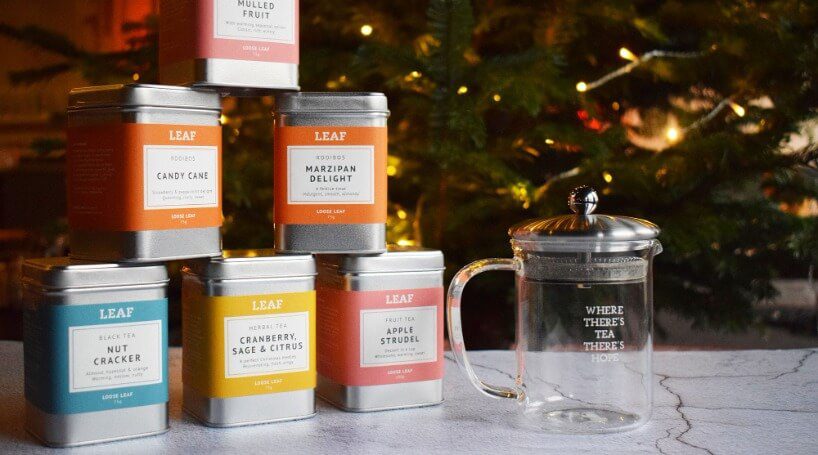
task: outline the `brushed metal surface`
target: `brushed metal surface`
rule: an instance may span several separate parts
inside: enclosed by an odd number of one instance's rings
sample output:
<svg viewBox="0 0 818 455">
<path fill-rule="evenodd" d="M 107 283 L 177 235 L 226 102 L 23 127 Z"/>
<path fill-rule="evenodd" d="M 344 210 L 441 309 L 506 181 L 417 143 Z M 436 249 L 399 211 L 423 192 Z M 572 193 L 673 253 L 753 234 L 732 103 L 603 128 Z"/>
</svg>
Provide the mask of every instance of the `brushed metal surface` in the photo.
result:
<svg viewBox="0 0 818 455">
<path fill-rule="evenodd" d="M 386 233 L 385 224 L 375 223 L 368 224 L 275 224 L 275 247 L 277 251 L 289 253 L 334 253 L 367 254 L 381 253 L 386 251 Z"/>
<path fill-rule="evenodd" d="M 297 115 L 301 117 L 305 115 L 328 116 L 341 115 L 381 117 L 385 117 L 389 115 L 387 99 L 383 93 L 375 92 L 295 92 L 279 94 L 276 98 L 276 113 L 279 117 L 283 114 Z"/>
<path fill-rule="evenodd" d="M 444 270 L 445 266 L 442 251 L 419 247 L 409 246 L 388 245 L 387 252 L 383 254 L 361 255 L 336 255 L 322 254 L 316 257 L 324 268 L 330 268 L 340 273 L 356 274 L 361 273 L 388 273 Z"/>
<path fill-rule="evenodd" d="M 46 445 L 54 447 L 71 447 L 155 435 L 167 432 L 169 428 L 168 403 L 161 403 L 152 405 L 101 411 L 70 414 L 50 414 L 26 401 L 25 414 L 25 426 L 27 431 Z"/>
<path fill-rule="evenodd" d="M 73 229 L 69 231 L 70 253 L 71 258 L 88 260 L 142 263 L 161 262 L 180 259 L 217 256 L 221 255 L 221 236 L 219 227 L 134 231 L 92 231 Z"/>
<path fill-rule="evenodd" d="M 272 250 L 254 249 L 252 250 L 226 250 L 218 257 L 188 261 L 184 271 L 198 276 L 202 279 L 209 280 L 252 279 L 300 277 L 313 276 L 317 273 L 314 259 L 312 255 L 285 254 L 277 254 Z"/>
<path fill-rule="evenodd" d="M 210 89 L 218 92 L 223 95 L 238 96 L 262 96 L 271 94 L 277 91 L 288 90 L 299 90 L 298 75 L 298 64 L 288 63 L 254 61 L 233 59 L 199 58 L 161 66 L 159 70 L 160 81 L 165 84 L 190 86 L 199 89 Z"/>
<path fill-rule="evenodd" d="M 169 278 L 166 267 L 162 265 L 146 265 L 138 266 L 116 263 L 106 263 L 72 260 L 66 257 L 49 257 L 28 259 L 24 261 L 22 268 L 22 277 L 25 283 L 53 291 L 75 288 L 106 287 L 125 287 L 167 283 Z"/>
<path fill-rule="evenodd" d="M 221 102 L 216 94 L 205 91 L 197 91 L 184 87 L 149 84 L 114 84 L 76 88 L 70 91 L 68 112 L 72 115 L 85 114 L 87 110 L 95 110 L 103 108 L 138 108 L 145 107 L 199 110 L 218 112 L 221 108 Z"/>
<path fill-rule="evenodd" d="M 368 412 L 428 406 L 439 404 L 443 402 L 443 379 L 410 382 L 395 384 L 362 386 L 353 386 L 340 384 L 319 374 L 316 393 L 324 400 L 344 410 L 354 412 Z"/>
<path fill-rule="evenodd" d="M 303 419 L 311 417 L 316 414 L 313 388 L 287 392 L 226 398 L 215 398 L 203 396 L 191 387 L 185 387 L 183 393 L 183 409 L 189 414 L 207 426 L 218 427 L 233 427 Z"/>
</svg>

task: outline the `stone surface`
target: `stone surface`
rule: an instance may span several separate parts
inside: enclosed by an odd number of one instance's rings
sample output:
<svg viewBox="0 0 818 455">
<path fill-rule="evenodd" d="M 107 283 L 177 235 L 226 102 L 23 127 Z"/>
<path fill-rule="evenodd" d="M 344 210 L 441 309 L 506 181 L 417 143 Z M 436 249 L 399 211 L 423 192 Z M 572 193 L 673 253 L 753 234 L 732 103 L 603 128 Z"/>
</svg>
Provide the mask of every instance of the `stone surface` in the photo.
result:
<svg viewBox="0 0 818 455">
<path fill-rule="evenodd" d="M 517 405 L 484 397 L 471 387 L 447 353 L 444 404 L 436 407 L 362 414 L 343 413 L 319 401 L 318 415 L 310 420 L 227 429 L 201 427 L 181 412 L 181 350 L 171 349 L 171 431 L 160 436 L 60 451 L 41 448 L 23 431 L 22 344 L 14 342 L 0 342 L 0 453 L 33 453 L 38 451 L 91 454 L 170 453 L 421 453 L 425 454 L 462 452 L 491 454 L 548 453 L 560 454 L 593 453 L 731 454 L 818 453 L 818 349 L 762 351 L 696 351 L 655 353 L 655 406 L 652 420 L 640 429 L 631 432 L 589 436 L 553 435 L 523 428 L 517 424 Z M 514 370 L 514 353 L 489 351 L 471 354 L 479 374 L 487 381 L 503 384 Z"/>
</svg>

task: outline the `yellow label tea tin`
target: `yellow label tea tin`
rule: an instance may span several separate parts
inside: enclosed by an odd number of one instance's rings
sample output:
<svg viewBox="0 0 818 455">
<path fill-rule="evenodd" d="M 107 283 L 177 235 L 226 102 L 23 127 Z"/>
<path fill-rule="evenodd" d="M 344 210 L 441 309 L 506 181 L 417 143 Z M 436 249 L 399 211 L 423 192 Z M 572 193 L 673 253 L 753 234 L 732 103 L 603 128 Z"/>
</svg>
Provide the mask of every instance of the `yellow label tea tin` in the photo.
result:
<svg viewBox="0 0 818 455">
<path fill-rule="evenodd" d="M 315 414 L 314 389 L 316 385 L 314 259 L 308 255 L 276 255 L 267 251 L 247 250 L 243 251 L 226 251 L 223 256 L 191 262 L 184 270 L 183 299 L 183 363 L 184 409 L 208 426 L 226 427 L 305 418 Z"/>
</svg>

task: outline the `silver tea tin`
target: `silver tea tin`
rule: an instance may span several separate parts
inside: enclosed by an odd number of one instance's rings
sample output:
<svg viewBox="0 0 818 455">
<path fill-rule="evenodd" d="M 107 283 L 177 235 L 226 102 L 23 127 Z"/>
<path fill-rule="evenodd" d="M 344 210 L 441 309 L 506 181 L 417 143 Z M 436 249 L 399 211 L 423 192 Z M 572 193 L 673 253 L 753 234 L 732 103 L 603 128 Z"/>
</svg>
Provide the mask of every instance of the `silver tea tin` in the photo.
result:
<svg viewBox="0 0 818 455">
<path fill-rule="evenodd" d="M 386 96 L 381 93 L 355 92 L 303 92 L 299 93 L 281 93 L 276 96 L 274 139 L 274 194 L 275 247 L 277 251 L 350 254 L 380 253 L 386 251 L 385 231 L 387 195 L 387 119 L 389 115 Z"/>
<path fill-rule="evenodd" d="M 314 391 L 316 382 L 315 351 L 315 261 L 311 255 L 277 255 L 271 250 L 226 250 L 222 257 L 191 261 L 183 271 L 183 409 L 206 425 L 214 427 L 231 427 L 307 418 L 315 415 Z"/>
<path fill-rule="evenodd" d="M 71 261 L 67 258 L 28 259 L 23 266 L 23 280 L 25 311 L 25 331 L 24 354 L 25 362 L 26 430 L 47 445 L 58 447 L 76 446 L 165 433 L 168 429 L 167 302 L 166 295 L 168 277 L 165 267 L 160 265 L 138 266 Z"/>
<path fill-rule="evenodd" d="M 298 90 L 299 34 L 299 0 L 261 1 L 212 0 L 203 1 L 185 0 L 162 0 L 160 4 L 159 63 L 159 77 L 162 84 L 182 85 L 216 90 L 225 95 L 240 96 L 260 96 L 279 90 Z"/>
<path fill-rule="evenodd" d="M 221 155 L 220 98 L 216 93 L 195 91 L 188 88 L 153 85 L 130 84 L 78 88 L 70 92 L 68 114 L 68 189 L 70 252 L 71 258 L 118 262 L 153 262 L 219 255 L 221 250 Z"/>
<path fill-rule="evenodd" d="M 443 316 L 442 312 L 444 259 L 441 251 L 390 246 L 389 251 L 378 255 L 318 255 L 317 260 L 319 273 L 317 282 L 318 304 L 318 395 L 344 411 L 362 412 L 417 407 L 437 404 L 443 402 Z"/>
</svg>

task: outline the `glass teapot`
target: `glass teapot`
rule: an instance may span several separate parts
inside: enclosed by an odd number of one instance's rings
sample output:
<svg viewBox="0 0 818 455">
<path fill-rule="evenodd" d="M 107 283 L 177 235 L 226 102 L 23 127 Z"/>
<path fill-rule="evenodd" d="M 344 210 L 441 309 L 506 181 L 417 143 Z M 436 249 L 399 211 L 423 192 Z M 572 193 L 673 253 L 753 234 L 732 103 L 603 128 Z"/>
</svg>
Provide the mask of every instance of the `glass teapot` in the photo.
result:
<svg viewBox="0 0 818 455">
<path fill-rule="evenodd" d="M 509 230 L 514 257 L 478 260 L 460 270 L 450 284 L 447 302 L 449 331 L 454 357 L 475 387 L 488 396 L 516 399 L 528 423 L 548 431 L 564 433 L 596 433 L 626 430 L 638 427 L 649 419 L 652 405 L 652 329 L 653 323 L 652 260 L 663 249 L 657 239 L 659 227 L 647 221 L 630 217 L 593 214 L 599 198 L 591 187 L 578 187 L 569 195 L 569 206 L 574 214 L 521 222 Z M 517 372 L 515 383 L 507 387 L 488 384 L 478 378 L 469 361 L 462 334 L 460 313 L 463 288 L 471 277 L 489 270 L 515 271 L 517 288 L 516 335 Z"/>
</svg>

